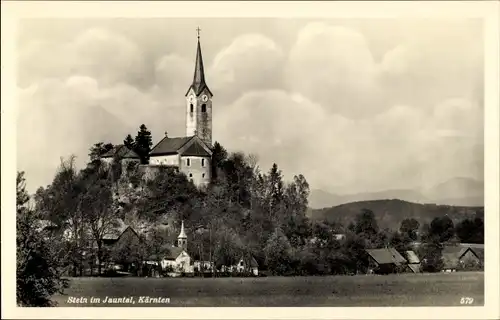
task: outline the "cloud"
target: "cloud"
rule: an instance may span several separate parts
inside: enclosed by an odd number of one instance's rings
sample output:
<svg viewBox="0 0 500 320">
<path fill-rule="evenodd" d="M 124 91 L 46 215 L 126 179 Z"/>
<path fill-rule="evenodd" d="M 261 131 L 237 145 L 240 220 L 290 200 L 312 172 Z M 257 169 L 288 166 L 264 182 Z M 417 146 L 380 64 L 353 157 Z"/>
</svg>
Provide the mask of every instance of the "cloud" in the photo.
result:
<svg viewBox="0 0 500 320">
<path fill-rule="evenodd" d="M 302 172 L 313 186 L 342 186 L 349 190 L 377 190 L 391 180 L 391 188 L 421 187 L 423 183 L 438 183 L 452 177 L 456 171 L 469 175 L 478 174 L 478 167 L 470 165 L 479 157 L 470 150 L 477 149 L 477 139 L 470 140 L 464 144 L 464 140 L 456 136 L 454 141 L 436 134 L 440 130 L 456 123 L 448 121 L 448 115 L 457 113 L 454 108 L 461 107 L 462 124 L 468 128 L 474 128 L 479 125 L 472 121 L 477 110 L 466 106 L 465 102 L 449 101 L 437 106 L 435 113 L 426 113 L 415 107 L 404 105 L 395 106 L 371 119 L 352 119 L 336 114 L 300 94 L 293 94 L 280 90 L 250 91 L 214 117 L 215 137 L 230 149 L 240 149 L 244 146 L 245 151 L 258 154 L 262 168 L 266 170 L 276 161 L 288 177 Z M 473 124 L 465 124 L 469 120 Z"/>
<path fill-rule="evenodd" d="M 332 26 L 325 23 L 311 23 L 300 30 L 296 43 L 292 47 L 286 67 L 286 78 L 288 87 L 291 91 L 299 92 L 314 101 L 321 104 L 333 113 L 337 113 L 356 118 L 369 116 L 379 112 L 381 104 L 376 82 L 377 68 L 364 36 L 355 30 L 339 26 Z"/>
<path fill-rule="evenodd" d="M 217 100 L 222 105 L 232 101 L 248 91 L 260 89 L 264 89 L 281 88 L 283 80 L 282 73 L 284 54 L 282 50 L 273 40 L 260 34 L 255 34 L 244 34 L 237 37 L 227 46 L 221 49 L 215 57 L 207 73 L 207 77 L 208 84 L 213 92 L 218 92 L 217 96 Z"/>
<path fill-rule="evenodd" d="M 145 62 L 141 51 L 137 45 L 123 36 L 105 29 L 90 29 L 81 33 L 73 40 L 68 43 L 57 43 L 41 40 L 35 40 L 20 48 L 20 67 L 19 71 L 20 83 L 22 87 L 47 78 L 64 78 L 74 75 L 81 75 L 94 78 L 105 83 L 110 83 L 121 81 L 133 83 L 140 80 L 145 71 Z"/>
<path fill-rule="evenodd" d="M 482 88 L 483 66 L 483 56 L 482 41 L 475 28 L 464 29 L 455 27 L 451 28 L 442 27 L 405 41 L 388 51 L 383 57 L 380 66 L 379 81 L 385 88 L 386 92 L 392 96 L 392 101 L 417 104 L 423 108 L 432 109 L 434 105 L 439 103 L 446 99 L 461 98 L 476 102 L 481 102 L 483 95 Z"/>
<path fill-rule="evenodd" d="M 214 137 L 230 150 L 242 150 L 259 155 L 261 167 L 266 170 L 276 161 L 287 177 L 303 172 L 313 188 L 330 189 L 336 185 L 347 192 L 372 191 L 437 183 L 456 176 L 482 177 L 482 155 L 481 48 L 463 41 L 459 34 L 472 44 L 477 35 L 467 29 L 447 27 L 435 32 L 434 28 L 407 34 L 396 41 L 388 41 L 391 30 L 384 34 L 384 44 L 373 50 L 381 40 L 359 28 L 323 23 L 306 23 L 302 28 L 294 28 L 295 40 L 280 41 L 276 31 L 261 34 L 244 32 L 236 36 L 217 39 L 218 47 L 203 52 L 208 85 L 214 93 Z M 182 41 L 165 39 L 164 54 L 132 36 L 126 37 L 113 30 L 88 28 L 68 42 L 58 42 L 48 37 L 33 40 L 20 46 L 18 142 L 18 166 L 27 172 L 29 185 L 35 187 L 49 183 L 59 163 L 59 157 L 75 153 L 81 166 L 85 162 L 90 145 L 100 140 L 120 143 L 127 133 L 135 134 L 139 125 L 145 123 L 152 132 L 156 143 L 167 129 L 171 137 L 185 134 L 185 93 L 193 77 L 192 49 L 188 58 L 176 49 Z M 290 32 L 280 24 L 280 33 Z M 381 53 L 386 41 L 392 44 Z"/>
</svg>

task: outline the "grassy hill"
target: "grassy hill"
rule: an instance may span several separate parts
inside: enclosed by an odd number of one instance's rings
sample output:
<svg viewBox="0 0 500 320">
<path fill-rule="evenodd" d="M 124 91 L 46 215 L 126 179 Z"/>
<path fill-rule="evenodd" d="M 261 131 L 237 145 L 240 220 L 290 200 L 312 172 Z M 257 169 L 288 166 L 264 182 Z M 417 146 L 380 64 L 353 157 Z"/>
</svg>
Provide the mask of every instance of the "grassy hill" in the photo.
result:
<svg viewBox="0 0 500 320">
<path fill-rule="evenodd" d="M 422 204 L 409 202 L 396 199 L 390 200 L 381 200 L 363 201 L 348 203 L 328 208 L 320 209 L 309 209 L 309 216 L 314 220 L 324 220 L 340 222 L 346 227 L 362 209 L 369 209 L 373 211 L 377 219 L 380 229 L 389 228 L 393 230 L 398 229 L 402 220 L 406 218 L 415 218 L 422 225 L 430 222 L 436 217 L 447 215 L 456 223 L 465 218 L 484 217 L 484 207 L 469 207 L 431 204 Z"/>
</svg>

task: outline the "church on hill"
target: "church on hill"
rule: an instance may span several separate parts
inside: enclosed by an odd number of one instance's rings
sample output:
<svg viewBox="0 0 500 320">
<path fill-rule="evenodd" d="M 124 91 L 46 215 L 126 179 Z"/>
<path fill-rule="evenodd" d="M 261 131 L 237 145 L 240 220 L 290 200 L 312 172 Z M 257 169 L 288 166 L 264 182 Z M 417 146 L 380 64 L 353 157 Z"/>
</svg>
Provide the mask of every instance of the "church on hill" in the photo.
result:
<svg viewBox="0 0 500 320">
<path fill-rule="evenodd" d="M 179 137 L 169 137 L 165 132 L 165 137 L 156 144 L 152 149 L 149 155 L 149 164 L 141 166 L 148 173 L 154 172 L 156 168 L 163 166 L 173 167 L 184 173 L 190 181 L 199 187 L 205 186 L 209 184 L 211 177 L 212 135 L 212 101 L 213 95 L 206 82 L 198 27 L 198 36 L 194 75 L 192 83 L 189 86 L 185 95 L 186 107 L 185 111 L 186 121 L 186 135 Z M 126 146 L 120 145 L 103 156 L 103 158 L 109 160 L 114 158 L 116 152 L 120 152 L 128 155 L 127 161 L 139 161 L 139 157 L 130 150 L 123 150 Z"/>
</svg>

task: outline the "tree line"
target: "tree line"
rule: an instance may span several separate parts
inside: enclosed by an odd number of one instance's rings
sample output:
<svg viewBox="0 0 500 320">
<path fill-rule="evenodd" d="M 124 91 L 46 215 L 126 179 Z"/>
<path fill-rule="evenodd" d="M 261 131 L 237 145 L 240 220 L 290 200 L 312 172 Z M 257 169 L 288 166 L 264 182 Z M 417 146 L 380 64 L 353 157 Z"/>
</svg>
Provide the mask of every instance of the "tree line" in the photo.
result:
<svg viewBox="0 0 500 320">
<path fill-rule="evenodd" d="M 139 275 L 148 272 L 138 267 L 145 260 L 161 260 L 175 241 L 179 231 L 180 221 L 184 219 L 188 234 L 188 251 L 193 259 L 213 262 L 217 268 L 236 264 L 243 257 L 255 257 L 260 270 L 273 275 L 320 275 L 365 273 L 368 265 L 368 258 L 365 249 L 392 246 L 401 252 L 409 249 L 412 241 L 419 240 L 431 244 L 426 250 L 434 250 L 436 257 L 434 265 L 430 258 L 428 271 L 438 270 L 440 244 L 457 235 L 463 242 L 483 242 L 483 227 L 482 219 L 464 220 L 455 227 L 448 217 L 436 218 L 428 225 L 421 226 L 416 219 L 404 219 L 399 230 L 380 230 L 373 211 L 363 209 L 348 226 L 333 222 L 310 220 L 306 215 L 308 208 L 309 184 L 302 174 L 297 175 L 287 182 L 277 164 L 265 171 L 260 169 L 257 156 L 236 152 L 230 153 L 219 143 L 214 143 L 212 161 L 212 181 L 206 189 L 198 189 L 182 173 L 166 167 L 151 179 L 145 179 L 139 166 L 132 163 L 123 168 L 118 157 L 110 164 L 101 161 L 100 156 L 113 148 L 113 144 L 100 142 L 90 147 L 88 164 L 79 171 L 75 166 L 73 157 L 63 160 L 50 185 L 38 189 L 33 197 L 34 205 L 29 205 L 29 197 L 24 187 L 25 179 L 23 172 L 18 173 L 17 223 L 18 303 L 24 305 L 39 305 L 38 297 L 50 304 L 49 296 L 68 285 L 61 278 L 63 271 L 72 276 L 87 275 L 86 270 L 101 275 L 107 262 L 114 261 L 124 265 L 126 269 Z M 109 250 L 102 240 L 118 227 L 119 218 L 139 232 L 139 242 L 133 239 Z M 143 124 L 134 140 L 129 134 L 123 143 L 139 154 L 143 163 L 147 163 L 147 154 L 152 146 L 150 133 Z M 36 227 L 39 220 L 49 221 L 52 227 L 50 233 Z M 42 292 L 29 293 L 33 287 L 44 288 Z M 34 279 L 51 279 L 40 286 Z M 47 265 L 43 272 L 35 265 Z"/>
</svg>

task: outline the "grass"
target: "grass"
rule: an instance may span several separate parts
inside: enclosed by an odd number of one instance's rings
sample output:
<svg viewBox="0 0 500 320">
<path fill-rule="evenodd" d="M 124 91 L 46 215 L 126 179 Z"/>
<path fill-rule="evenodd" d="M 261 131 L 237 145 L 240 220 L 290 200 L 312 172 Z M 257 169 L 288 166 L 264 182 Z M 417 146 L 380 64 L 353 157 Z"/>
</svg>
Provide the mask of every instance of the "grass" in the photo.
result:
<svg viewBox="0 0 500 320">
<path fill-rule="evenodd" d="M 458 272 L 447 274 L 409 274 L 378 276 L 363 276 L 289 277 L 243 278 L 72 278 L 70 286 L 63 295 L 54 295 L 54 300 L 62 307 L 102 306 L 167 307 L 265 307 L 333 307 L 368 306 L 458 306 L 462 297 L 470 297 L 474 299 L 472 305 L 479 306 L 484 304 L 484 272 Z M 126 296 L 134 296 L 135 304 L 118 304 L 90 303 L 90 297 L 98 297 L 103 301 L 106 296 L 115 298 Z M 170 298 L 170 303 L 138 303 L 139 296 Z M 87 303 L 68 303 L 68 297 L 87 297 Z"/>
</svg>

